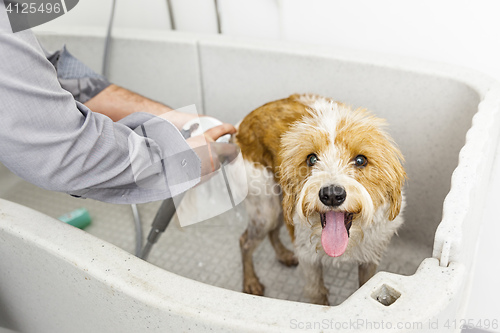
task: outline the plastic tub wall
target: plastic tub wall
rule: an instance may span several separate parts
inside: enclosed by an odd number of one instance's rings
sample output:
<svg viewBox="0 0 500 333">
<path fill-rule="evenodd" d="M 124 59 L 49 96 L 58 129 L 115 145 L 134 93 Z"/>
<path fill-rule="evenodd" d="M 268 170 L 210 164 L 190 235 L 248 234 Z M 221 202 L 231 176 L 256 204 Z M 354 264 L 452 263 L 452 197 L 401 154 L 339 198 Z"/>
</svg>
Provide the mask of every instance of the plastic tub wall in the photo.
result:
<svg viewBox="0 0 500 333">
<path fill-rule="evenodd" d="M 209 36 L 117 30 L 113 40 L 109 75 L 112 81 L 176 108 L 195 103 L 199 110 L 234 124 L 253 109 L 271 100 L 285 97 L 296 92 L 309 92 L 327 95 L 356 107 L 365 107 L 389 121 L 389 130 L 405 155 L 408 174 L 406 224 L 389 249 L 386 260 L 398 262 L 402 247 L 411 258 L 414 266 L 391 273 L 382 271 L 338 306 L 326 307 L 265 297 L 256 297 L 208 285 L 172 273 L 136 258 L 127 252 L 133 249 L 127 241 L 111 240 L 106 233 L 92 235 L 60 223 L 54 219 L 25 207 L 0 200 L 0 325 L 27 332 L 202 331 L 294 331 L 305 323 L 322 323 L 324 331 L 347 330 L 339 324 L 359 319 L 376 325 L 382 323 L 427 323 L 431 320 L 460 317 L 467 290 L 485 191 L 481 191 L 490 179 L 493 154 L 498 139 L 500 94 L 498 84 L 483 76 L 460 68 L 389 56 L 295 44 L 260 42 Z M 61 35 L 40 33 L 39 37 L 46 48 L 53 50 L 66 43 L 70 51 L 98 71 L 104 39 L 102 35 L 69 31 Z M 3 189 L 0 196 L 23 203 L 33 190 L 9 196 L 17 180 L 4 168 L 0 173 Z M 382 305 L 374 298 L 386 289 L 399 296 L 391 306 Z M 172 260 L 179 266 L 190 265 L 179 252 Z M 241 272 L 237 269 L 231 274 L 240 276 Z M 230 252 L 219 248 L 215 253 Z M 426 327 L 415 326 L 420 332 Z M 219 228 L 220 238 L 225 229 Z"/>
</svg>

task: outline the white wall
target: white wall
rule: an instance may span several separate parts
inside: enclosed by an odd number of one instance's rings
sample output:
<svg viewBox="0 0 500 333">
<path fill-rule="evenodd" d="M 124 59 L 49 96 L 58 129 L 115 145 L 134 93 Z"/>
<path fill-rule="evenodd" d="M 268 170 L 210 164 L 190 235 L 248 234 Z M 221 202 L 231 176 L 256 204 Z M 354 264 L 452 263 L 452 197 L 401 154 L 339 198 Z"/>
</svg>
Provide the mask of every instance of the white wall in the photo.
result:
<svg viewBox="0 0 500 333">
<path fill-rule="evenodd" d="M 283 28 L 281 20 L 281 1 L 269 0 L 218 0 L 221 25 L 223 34 L 235 36 L 247 36 L 259 38 L 273 38 L 278 39 L 282 37 L 282 30 Z"/>
<path fill-rule="evenodd" d="M 117 0 L 114 26 L 126 28 L 152 29 L 169 30 L 171 25 L 166 1 L 162 0 L 145 0 L 141 1 L 135 0 Z M 64 15 L 54 20 L 35 28 L 35 30 L 42 31 L 63 31 L 65 27 L 80 27 L 83 29 L 89 28 L 106 30 L 111 11 L 112 0 L 80 0 L 77 6 Z"/>
<path fill-rule="evenodd" d="M 377 0 L 353 0 L 349 1 L 331 0 L 281 0 L 284 38 L 288 40 L 303 41 L 343 46 L 365 50 L 372 50 L 413 56 L 473 67 L 496 76 L 500 79 L 500 2 L 496 1 L 432 0 L 411 1 Z"/>
<path fill-rule="evenodd" d="M 474 68 L 500 79 L 500 1 L 492 0 L 432 0 L 410 1 L 388 0 L 242 0 L 217 0 L 222 33 L 229 35 L 306 42 L 414 56 L 461 65 Z M 115 26 L 132 28 L 170 30 L 171 25 L 167 0 L 117 0 Z M 171 0 L 176 30 L 217 34 L 217 20 L 215 0 Z M 105 29 L 110 15 L 111 0 L 80 0 L 79 4 L 67 14 L 36 29 L 56 31 L 67 26 L 91 27 Z"/>
<path fill-rule="evenodd" d="M 170 0 L 175 23 L 175 29 L 181 31 L 195 32 L 212 33 L 218 33 L 217 18 L 215 3 L 213 0 Z"/>
</svg>

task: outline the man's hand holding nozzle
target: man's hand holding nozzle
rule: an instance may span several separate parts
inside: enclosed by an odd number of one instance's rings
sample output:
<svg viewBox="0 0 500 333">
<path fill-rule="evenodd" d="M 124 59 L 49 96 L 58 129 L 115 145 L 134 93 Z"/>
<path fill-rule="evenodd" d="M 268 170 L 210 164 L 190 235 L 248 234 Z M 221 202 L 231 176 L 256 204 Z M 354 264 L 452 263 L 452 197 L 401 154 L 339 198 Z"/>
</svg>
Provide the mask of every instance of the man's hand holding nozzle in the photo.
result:
<svg viewBox="0 0 500 333">
<path fill-rule="evenodd" d="M 206 130 L 203 134 L 191 137 L 186 140 L 190 146 L 195 152 L 201 160 L 201 183 L 209 179 L 214 172 L 219 169 L 222 163 L 232 161 L 237 157 L 239 150 L 235 144 L 222 143 L 214 142 L 219 138 L 227 134 L 233 134 L 237 131 L 232 125 L 225 123 Z"/>
</svg>

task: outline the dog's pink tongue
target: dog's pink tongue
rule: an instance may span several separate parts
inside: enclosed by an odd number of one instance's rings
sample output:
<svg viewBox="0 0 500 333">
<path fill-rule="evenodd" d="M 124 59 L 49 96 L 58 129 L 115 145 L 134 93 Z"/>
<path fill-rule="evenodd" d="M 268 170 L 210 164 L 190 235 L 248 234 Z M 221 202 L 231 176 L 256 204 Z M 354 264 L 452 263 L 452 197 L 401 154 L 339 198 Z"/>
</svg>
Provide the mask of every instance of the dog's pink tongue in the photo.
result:
<svg viewBox="0 0 500 333">
<path fill-rule="evenodd" d="M 325 213 L 326 225 L 323 229 L 322 232 L 321 240 L 324 251 L 331 257 L 337 257 L 343 254 L 347 246 L 348 240 L 348 234 L 344 222 L 344 213 L 338 212 L 330 211 Z"/>
</svg>

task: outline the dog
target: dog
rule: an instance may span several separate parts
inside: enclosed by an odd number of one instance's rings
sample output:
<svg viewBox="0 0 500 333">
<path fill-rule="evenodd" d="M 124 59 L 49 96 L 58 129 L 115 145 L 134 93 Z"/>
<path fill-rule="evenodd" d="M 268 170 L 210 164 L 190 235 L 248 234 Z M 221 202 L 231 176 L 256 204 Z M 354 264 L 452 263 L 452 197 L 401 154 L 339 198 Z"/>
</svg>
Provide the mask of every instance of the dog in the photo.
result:
<svg viewBox="0 0 500 333">
<path fill-rule="evenodd" d="M 322 266 L 345 262 L 357 262 L 360 287 L 375 274 L 378 264 L 391 238 L 403 223 L 401 213 L 405 204 L 403 189 L 406 178 L 402 153 L 384 129 L 386 122 L 364 109 L 353 109 L 342 103 L 317 95 L 296 95 L 265 104 L 247 115 L 238 126 L 235 141 L 240 147 L 246 169 L 249 191 L 245 203 L 249 218 L 248 227 L 239 239 L 243 266 L 243 292 L 263 296 L 264 289 L 255 272 L 252 255 L 259 244 L 268 234 L 279 261 L 288 266 L 299 265 L 305 278 L 305 292 L 312 303 L 328 305 L 328 291 L 324 285 Z M 279 232 L 284 220 L 293 242 L 295 254 L 282 244 L 279 237 Z"/>
</svg>

